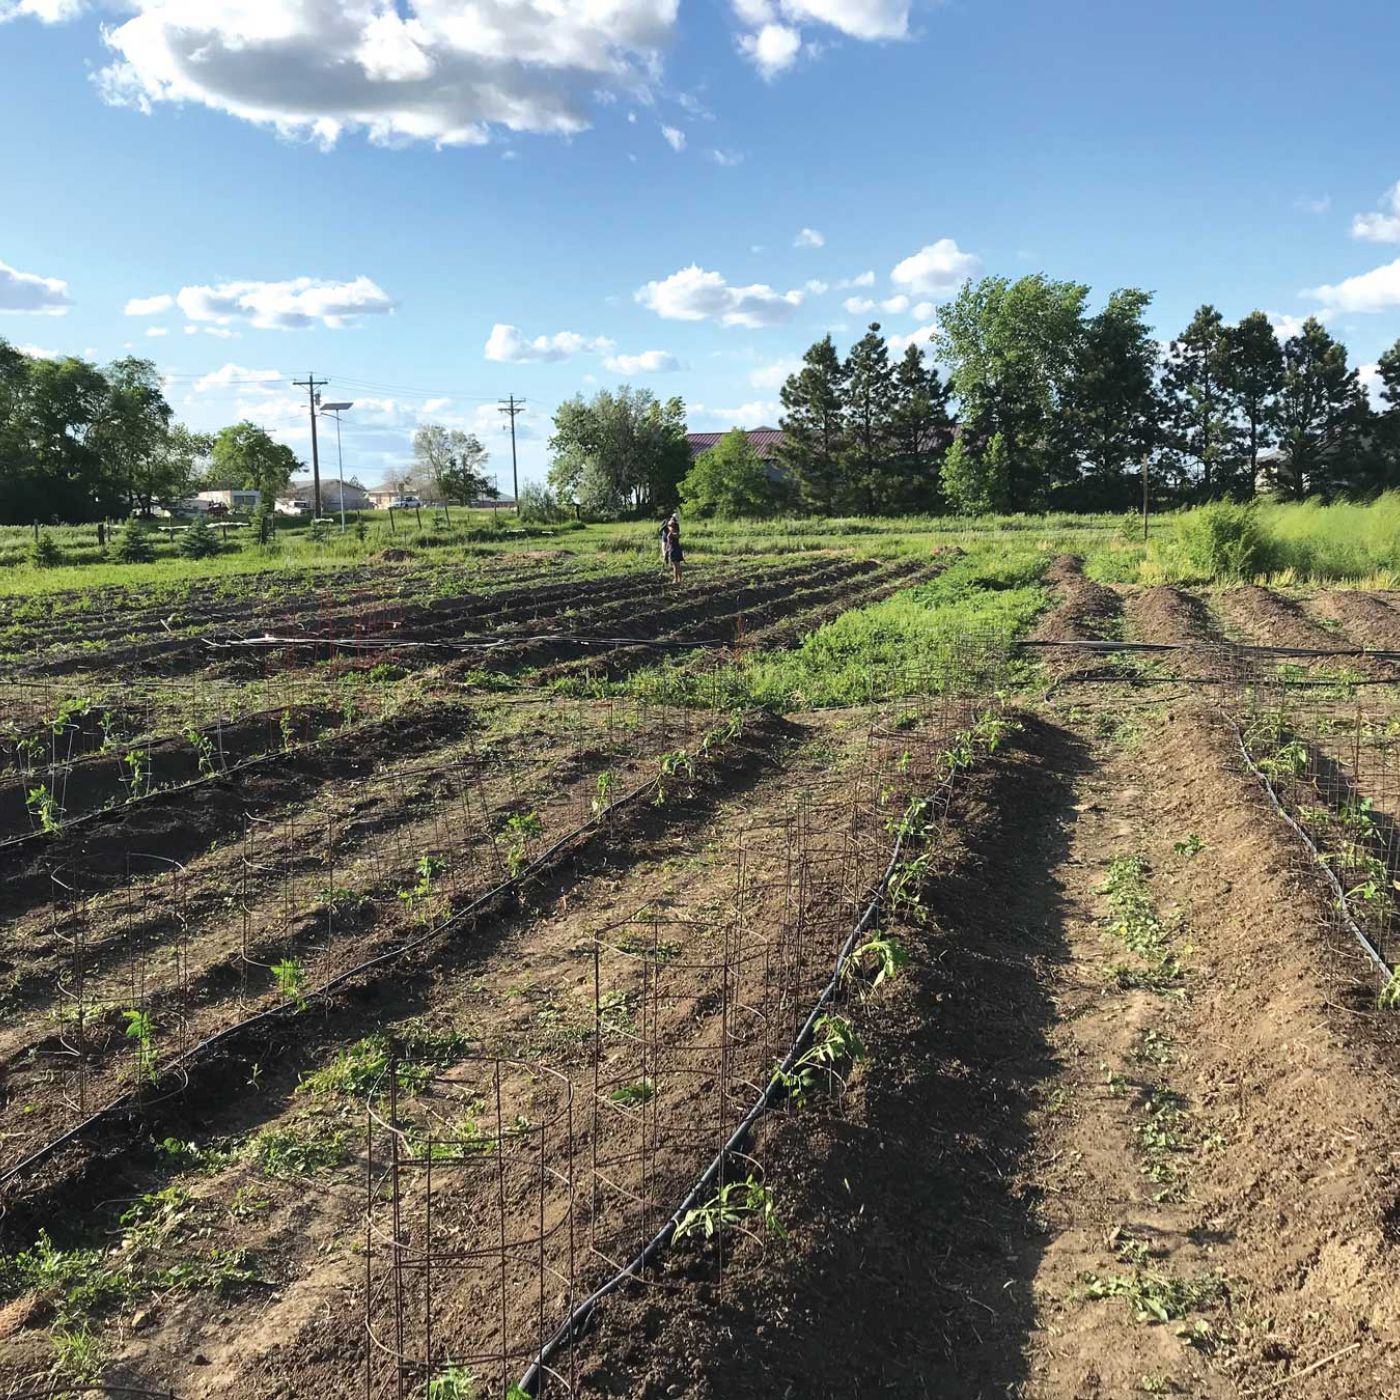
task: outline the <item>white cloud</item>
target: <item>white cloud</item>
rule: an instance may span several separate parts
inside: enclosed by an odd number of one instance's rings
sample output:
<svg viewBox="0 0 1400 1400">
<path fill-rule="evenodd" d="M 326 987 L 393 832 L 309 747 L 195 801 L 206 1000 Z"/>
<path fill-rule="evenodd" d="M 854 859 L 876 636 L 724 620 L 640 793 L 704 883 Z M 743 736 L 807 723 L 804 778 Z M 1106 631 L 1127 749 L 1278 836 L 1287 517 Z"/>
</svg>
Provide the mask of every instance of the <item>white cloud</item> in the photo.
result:
<svg viewBox="0 0 1400 1400">
<path fill-rule="evenodd" d="M 667 143 L 678 153 L 684 150 L 686 143 L 685 133 L 678 128 L 667 125 L 662 125 L 661 130 L 662 134 Z"/>
<path fill-rule="evenodd" d="M 947 295 L 980 270 L 981 264 L 977 257 L 960 250 L 955 240 L 943 237 L 898 263 L 891 273 L 891 282 L 909 292 L 926 296 Z"/>
<path fill-rule="evenodd" d="M 682 362 L 672 353 L 659 350 L 651 350 L 634 355 L 622 354 L 607 357 L 604 362 L 606 368 L 613 373 L 628 375 L 673 372 L 684 368 Z"/>
<path fill-rule="evenodd" d="M 438 413 L 449 407 L 452 401 L 446 397 L 434 397 L 425 400 L 422 406 L 422 411 L 426 414 L 433 414 Z M 491 407 L 489 404 L 482 407 Z"/>
<path fill-rule="evenodd" d="M 1373 406 L 1378 410 L 1383 409 L 1385 405 L 1381 397 L 1384 384 L 1380 374 L 1379 364 L 1367 364 L 1358 367 L 1358 376 L 1361 384 L 1368 395 Z"/>
<path fill-rule="evenodd" d="M 714 149 L 709 153 L 709 157 L 714 163 L 722 168 L 733 168 L 743 163 L 744 155 L 740 152 L 731 152 L 718 149 Z"/>
<path fill-rule="evenodd" d="M 148 297 L 129 299 L 124 308 L 124 314 L 128 316 L 144 316 L 158 314 L 171 308 L 174 304 L 174 297 L 168 294 L 159 294 Z"/>
<path fill-rule="evenodd" d="M 1332 203 L 1330 195 L 1325 195 L 1318 197 L 1301 196 L 1294 201 L 1294 207 L 1301 212 L 1317 215 L 1323 214 L 1329 211 Z"/>
<path fill-rule="evenodd" d="M 1382 207 L 1380 211 L 1354 215 L 1351 232 L 1353 237 L 1365 241 L 1384 243 L 1400 243 L 1400 181 L 1382 197 Z"/>
<path fill-rule="evenodd" d="M 830 287 L 829 283 L 820 279 L 810 279 L 804 283 L 804 287 L 807 292 L 813 295 L 822 295 L 829 291 Z"/>
<path fill-rule="evenodd" d="M 163 337 L 168 335 L 169 331 L 167 327 L 163 326 L 148 326 L 145 331 L 145 335 L 149 337 Z"/>
<path fill-rule="evenodd" d="M 843 303 L 843 309 L 850 315 L 862 315 L 877 309 L 890 314 L 902 314 L 909 310 L 911 298 L 901 293 L 888 298 L 878 301 L 865 297 L 849 297 Z"/>
<path fill-rule="evenodd" d="M 613 349 L 613 342 L 604 337 L 587 337 L 568 331 L 528 339 L 516 326 L 496 322 L 483 350 L 486 360 L 505 363 L 556 362 L 568 359 L 581 352 L 603 354 Z"/>
<path fill-rule="evenodd" d="M 67 283 L 59 279 L 23 272 L 0 260 L 0 313 L 25 313 L 55 315 L 65 315 L 71 303 Z"/>
<path fill-rule="evenodd" d="M 52 359 L 59 358 L 58 352 L 32 344 L 18 344 L 13 347 L 21 353 L 33 358 Z"/>
<path fill-rule="evenodd" d="M 1324 285 L 1303 291 L 1302 295 L 1321 303 L 1330 311 L 1366 313 L 1400 307 L 1400 258 L 1369 272 L 1348 278 L 1335 285 Z"/>
<path fill-rule="evenodd" d="M 253 369 L 229 362 L 218 369 L 207 374 L 195 381 L 194 388 L 195 393 L 207 393 L 210 389 L 234 386 L 251 393 L 271 393 L 269 385 L 286 383 L 288 378 L 276 369 Z"/>
<path fill-rule="evenodd" d="M 924 301 L 915 305 L 912 309 L 912 314 L 918 321 L 931 321 L 936 314 L 936 305 L 929 301 Z"/>
<path fill-rule="evenodd" d="M 818 249 L 825 245 L 826 239 L 822 233 L 810 227 L 803 227 L 795 237 L 793 241 L 793 247 L 803 249 Z"/>
<path fill-rule="evenodd" d="M 349 282 L 335 282 L 305 277 L 279 282 L 240 281 L 208 286 L 185 286 L 172 299 L 189 321 L 223 327 L 242 320 L 259 329 L 302 329 L 320 324 L 331 329 L 352 325 L 363 315 L 391 313 L 395 305 L 390 298 L 369 278 L 361 276 Z M 161 302 L 160 296 L 128 303 L 128 314 L 150 314 L 132 310 L 133 305 Z"/>
<path fill-rule="evenodd" d="M 635 299 L 664 318 L 690 321 L 717 320 L 723 325 L 757 328 L 781 324 L 791 319 L 794 311 L 803 301 L 804 294 L 799 289 L 781 293 L 764 284 L 735 287 L 728 284 L 720 273 L 705 270 L 693 264 L 662 280 L 650 282 L 636 292 Z"/>
<path fill-rule="evenodd" d="M 481 144 L 493 129 L 573 134 L 587 127 L 593 102 L 605 96 L 645 99 L 655 83 L 661 54 L 675 33 L 679 0 L 406 0 L 396 4 L 356 0 L 127 0 L 133 16 L 103 32 L 114 61 L 97 76 L 106 100 L 150 110 L 158 103 L 194 103 L 329 146 L 347 131 L 364 130 L 375 143 Z M 64 0 L 22 0 L 29 4 L 61 4 Z"/>
<path fill-rule="evenodd" d="M 912 343 L 926 349 L 937 326 L 933 323 L 919 327 L 908 335 L 893 334 L 886 337 L 887 344 L 892 355 L 902 355 Z"/>
<path fill-rule="evenodd" d="M 873 270 L 868 270 L 850 278 L 841 280 L 835 285 L 840 289 L 873 287 L 877 278 Z"/>
<path fill-rule="evenodd" d="M 796 62 L 802 47 L 802 38 L 796 29 L 781 24 L 765 24 L 754 33 L 740 34 L 738 42 L 741 53 L 753 63 L 763 77 L 771 80 L 790 67 Z"/>
<path fill-rule="evenodd" d="M 24 17 L 34 18 L 45 24 L 55 24 L 68 21 L 78 16 L 83 11 L 85 0 L 0 0 L 0 23 Z"/>
<path fill-rule="evenodd" d="M 902 39 L 908 35 L 910 0 L 731 0 L 731 7 L 743 30 L 738 37 L 739 50 L 756 66 L 764 77 L 771 79 L 794 64 L 804 48 L 815 53 L 822 45 L 804 39 L 802 25 L 825 25 L 852 39 L 868 40 Z"/>
<path fill-rule="evenodd" d="M 778 360 L 752 370 L 748 375 L 748 381 L 754 388 L 774 390 L 780 388 L 792 374 L 799 372 L 803 366 L 801 358 L 791 358 Z"/>
<path fill-rule="evenodd" d="M 753 428 L 761 426 L 775 426 L 782 412 L 780 404 L 770 401 L 754 400 L 732 408 L 708 407 L 702 404 L 692 405 L 691 417 L 709 421 L 727 428 L 734 427 Z"/>
</svg>

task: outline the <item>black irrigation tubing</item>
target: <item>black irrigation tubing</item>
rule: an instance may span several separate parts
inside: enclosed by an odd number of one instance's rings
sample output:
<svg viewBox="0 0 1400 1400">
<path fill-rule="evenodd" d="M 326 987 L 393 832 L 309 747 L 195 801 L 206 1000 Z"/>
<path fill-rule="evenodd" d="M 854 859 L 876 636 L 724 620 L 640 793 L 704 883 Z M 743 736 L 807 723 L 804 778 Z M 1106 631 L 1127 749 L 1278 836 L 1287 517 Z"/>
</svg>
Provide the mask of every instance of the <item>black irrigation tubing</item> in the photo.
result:
<svg viewBox="0 0 1400 1400">
<path fill-rule="evenodd" d="M 1363 951 L 1387 982 L 1391 978 L 1392 970 L 1373 941 L 1351 912 L 1344 887 L 1317 844 L 1306 830 L 1288 811 L 1269 778 L 1254 760 L 1248 749 L 1241 727 L 1232 717 L 1225 715 L 1226 719 L 1232 729 L 1244 763 L 1261 785 L 1273 809 L 1288 825 L 1312 854 L 1332 889 L 1340 917 Z"/>
<path fill-rule="evenodd" d="M 1054 640 L 1016 639 L 1013 644 L 1021 648 L 1082 650 L 1102 653 L 1131 652 L 1219 651 L 1250 656 L 1276 656 L 1307 659 L 1362 657 L 1400 664 L 1400 651 L 1371 649 L 1355 646 L 1346 648 L 1322 649 L 1240 644 L 1225 642 L 1166 643 L 1094 640 Z"/>
<path fill-rule="evenodd" d="M 164 1073 L 185 1073 L 192 1062 L 220 1044 L 257 1026 L 293 1018 L 314 1001 L 324 1000 L 343 985 L 366 972 L 400 958 L 455 929 L 490 904 L 534 875 L 565 847 L 600 824 L 613 813 L 652 791 L 663 778 L 659 775 L 639 784 L 553 843 L 517 874 L 512 875 L 481 895 L 441 925 L 409 941 L 366 960 L 307 991 L 299 1004 L 290 1002 L 270 1008 L 227 1027 L 202 1040 L 165 1066 Z M 75 1125 L 41 1146 L 0 1175 L 0 1191 L 44 1162 L 56 1152 L 105 1120 L 139 1104 L 139 1094 L 129 1089 Z"/>
<path fill-rule="evenodd" d="M 532 1397 L 544 1371 L 559 1352 L 574 1344 L 586 1331 L 600 1302 L 638 1275 L 666 1249 L 685 1214 L 698 1205 L 717 1180 L 727 1159 L 739 1152 L 753 1127 L 784 1092 L 783 1082 L 811 1038 L 818 1019 L 837 990 L 857 942 L 879 910 L 902 853 L 906 832 L 901 826 L 885 870 L 862 913 L 840 949 L 831 978 L 823 988 L 784 1060 L 728 1139 L 660 1229 L 629 1262 L 575 1307 L 554 1334 L 546 1341 L 517 1386 Z M 929 800 L 935 800 L 948 790 L 957 771 L 945 778 Z"/>
<path fill-rule="evenodd" d="M 202 639 L 205 646 L 218 650 L 301 646 L 330 648 L 348 651 L 398 651 L 418 649 L 458 652 L 487 651 L 523 644 L 574 644 L 583 646 L 632 647 L 650 647 L 662 649 L 699 649 L 732 646 L 732 639 L 669 640 L 628 637 L 602 637 L 563 633 L 520 633 L 493 637 L 481 636 L 439 641 L 384 638 L 343 638 L 304 636 L 265 636 L 250 638 Z"/>
</svg>

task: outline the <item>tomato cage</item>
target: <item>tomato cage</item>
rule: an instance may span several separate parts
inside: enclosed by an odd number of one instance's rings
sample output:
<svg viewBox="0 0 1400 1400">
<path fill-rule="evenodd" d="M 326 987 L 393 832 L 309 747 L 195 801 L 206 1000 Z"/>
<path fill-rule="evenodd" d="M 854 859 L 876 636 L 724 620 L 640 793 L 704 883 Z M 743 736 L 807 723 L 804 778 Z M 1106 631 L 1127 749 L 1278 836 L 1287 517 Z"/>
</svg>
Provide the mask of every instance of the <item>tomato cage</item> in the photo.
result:
<svg viewBox="0 0 1400 1400">
<path fill-rule="evenodd" d="M 1236 727 L 1243 755 L 1276 804 L 1314 852 L 1318 871 L 1332 887 L 1337 916 L 1359 940 L 1384 978 L 1400 963 L 1400 667 L 1363 658 L 1361 664 L 1303 666 L 1284 659 L 1255 657 L 1246 680 L 1236 686 L 1227 709 Z"/>
<path fill-rule="evenodd" d="M 466 1060 L 445 1071 L 435 1064 L 396 1059 L 388 1067 L 366 1114 L 365 1301 L 365 1400 L 415 1400 L 424 1394 L 479 1394 L 488 1385 L 500 1396 L 541 1351 L 557 1316 L 569 1312 L 575 1297 L 573 1086 L 566 1075 L 532 1062 L 484 1056 Z M 543 1397 L 573 1394 L 574 1377 L 549 1372 L 539 1392 Z"/>
<path fill-rule="evenodd" d="M 159 1082 L 161 1097 L 178 1091 L 182 1083 L 165 1078 L 168 1064 L 190 1048 L 190 925 L 186 871 L 182 863 L 159 855 L 110 850 L 49 869 L 49 950 L 57 993 L 55 1034 L 41 1043 L 12 1076 L 12 1090 L 28 1077 L 56 1079 L 64 1085 L 62 1097 L 70 1112 L 85 1116 L 99 1100 L 131 1087 L 148 1100 Z"/>
</svg>

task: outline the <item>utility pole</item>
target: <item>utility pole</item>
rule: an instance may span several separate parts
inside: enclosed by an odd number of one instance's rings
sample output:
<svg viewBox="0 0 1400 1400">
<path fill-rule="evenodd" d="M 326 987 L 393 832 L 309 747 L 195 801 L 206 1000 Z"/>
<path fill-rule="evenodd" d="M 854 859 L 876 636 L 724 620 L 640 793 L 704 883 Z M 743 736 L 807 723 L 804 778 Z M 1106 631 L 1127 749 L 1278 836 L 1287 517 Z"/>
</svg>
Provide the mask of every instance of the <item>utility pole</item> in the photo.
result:
<svg viewBox="0 0 1400 1400">
<path fill-rule="evenodd" d="M 314 507 L 313 518 L 319 519 L 321 515 L 321 500 L 317 427 L 317 415 L 319 396 L 318 388 L 329 384 L 328 380 L 317 380 L 313 372 L 309 372 L 307 381 L 292 381 L 296 387 L 307 387 L 311 427 Z"/>
<path fill-rule="evenodd" d="M 512 394 L 507 401 L 501 403 L 499 410 L 509 416 L 512 452 L 513 489 L 515 507 L 519 515 L 519 493 L 515 419 L 523 410 L 524 400 L 517 400 Z"/>
</svg>

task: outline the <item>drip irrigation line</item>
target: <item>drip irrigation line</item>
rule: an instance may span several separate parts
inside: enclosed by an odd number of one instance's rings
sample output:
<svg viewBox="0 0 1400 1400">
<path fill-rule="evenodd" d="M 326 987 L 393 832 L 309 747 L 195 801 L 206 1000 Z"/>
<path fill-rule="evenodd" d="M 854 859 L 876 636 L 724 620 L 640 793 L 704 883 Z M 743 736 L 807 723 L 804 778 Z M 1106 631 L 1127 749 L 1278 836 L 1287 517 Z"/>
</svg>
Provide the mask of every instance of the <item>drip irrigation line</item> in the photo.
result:
<svg viewBox="0 0 1400 1400">
<path fill-rule="evenodd" d="M 665 777 L 659 774 L 634 787 L 575 828 L 564 834 L 520 871 L 495 885 L 439 926 L 392 949 L 365 960 L 302 994 L 300 1004 L 289 1002 L 254 1014 L 201 1040 L 165 1066 L 164 1073 L 186 1074 L 190 1064 L 217 1046 L 258 1026 L 295 1018 L 314 1001 L 323 1001 L 351 980 L 406 955 L 458 928 L 494 901 L 531 878 L 567 846 L 600 825 L 610 815 L 652 791 Z M 133 1107 L 139 1107 L 139 1094 L 129 1089 L 57 1137 L 42 1145 L 0 1175 L 0 1191 L 47 1160 L 56 1152 L 101 1123 Z"/>
<path fill-rule="evenodd" d="M 785 1092 L 784 1081 L 810 1040 L 820 1016 L 838 990 L 856 943 L 878 913 L 902 853 L 906 831 L 900 828 L 887 865 L 860 916 L 839 950 L 832 976 L 824 986 L 783 1061 L 731 1135 L 663 1225 L 628 1263 L 572 1309 L 565 1321 L 544 1344 L 517 1386 L 529 1396 L 533 1396 L 545 1370 L 561 1351 L 573 1345 L 588 1328 L 600 1303 L 646 1269 L 668 1246 L 686 1213 L 697 1206 L 715 1183 L 728 1159 L 740 1152 L 752 1128 Z M 947 792 L 956 774 L 956 770 L 945 778 L 928 800 L 935 801 Z"/>
<path fill-rule="evenodd" d="M 249 638 L 202 638 L 204 645 L 215 650 L 226 650 L 281 647 L 323 647 L 349 651 L 365 651 L 442 650 L 454 652 L 489 651 L 522 644 L 575 644 L 583 646 L 629 647 L 669 649 L 711 649 L 733 645 L 731 639 L 705 638 L 694 640 L 677 640 L 628 637 L 601 637 L 562 633 L 521 633 L 502 636 L 469 636 L 448 641 L 383 638 L 347 638 L 267 635 Z"/>
<path fill-rule="evenodd" d="M 1344 887 L 1317 844 L 1304 827 L 1293 817 L 1279 797 L 1274 785 L 1250 754 L 1241 727 L 1232 717 L 1226 715 L 1244 762 L 1249 770 L 1260 783 L 1272 807 L 1306 846 L 1331 887 L 1341 919 L 1365 954 L 1387 982 L 1393 971 L 1379 949 L 1351 912 Z"/>
<path fill-rule="evenodd" d="M 1302 648 L 1267 645 L 1249 645 L 1226 642 L 1163 643 L 1130 641 L 1013 639 L 1013 645 L 1021 648 L 1082 650 L 1101 653 L 1132 652 L 1218 651 L 1251 656 L 1276 656 L 1307 659 L 1358 657 L 1380 660 L 1391 663 L 1400 663 L 1400 651 L 1372 649 L 1361 647 L 1326 649 Z"/>
</svg>

